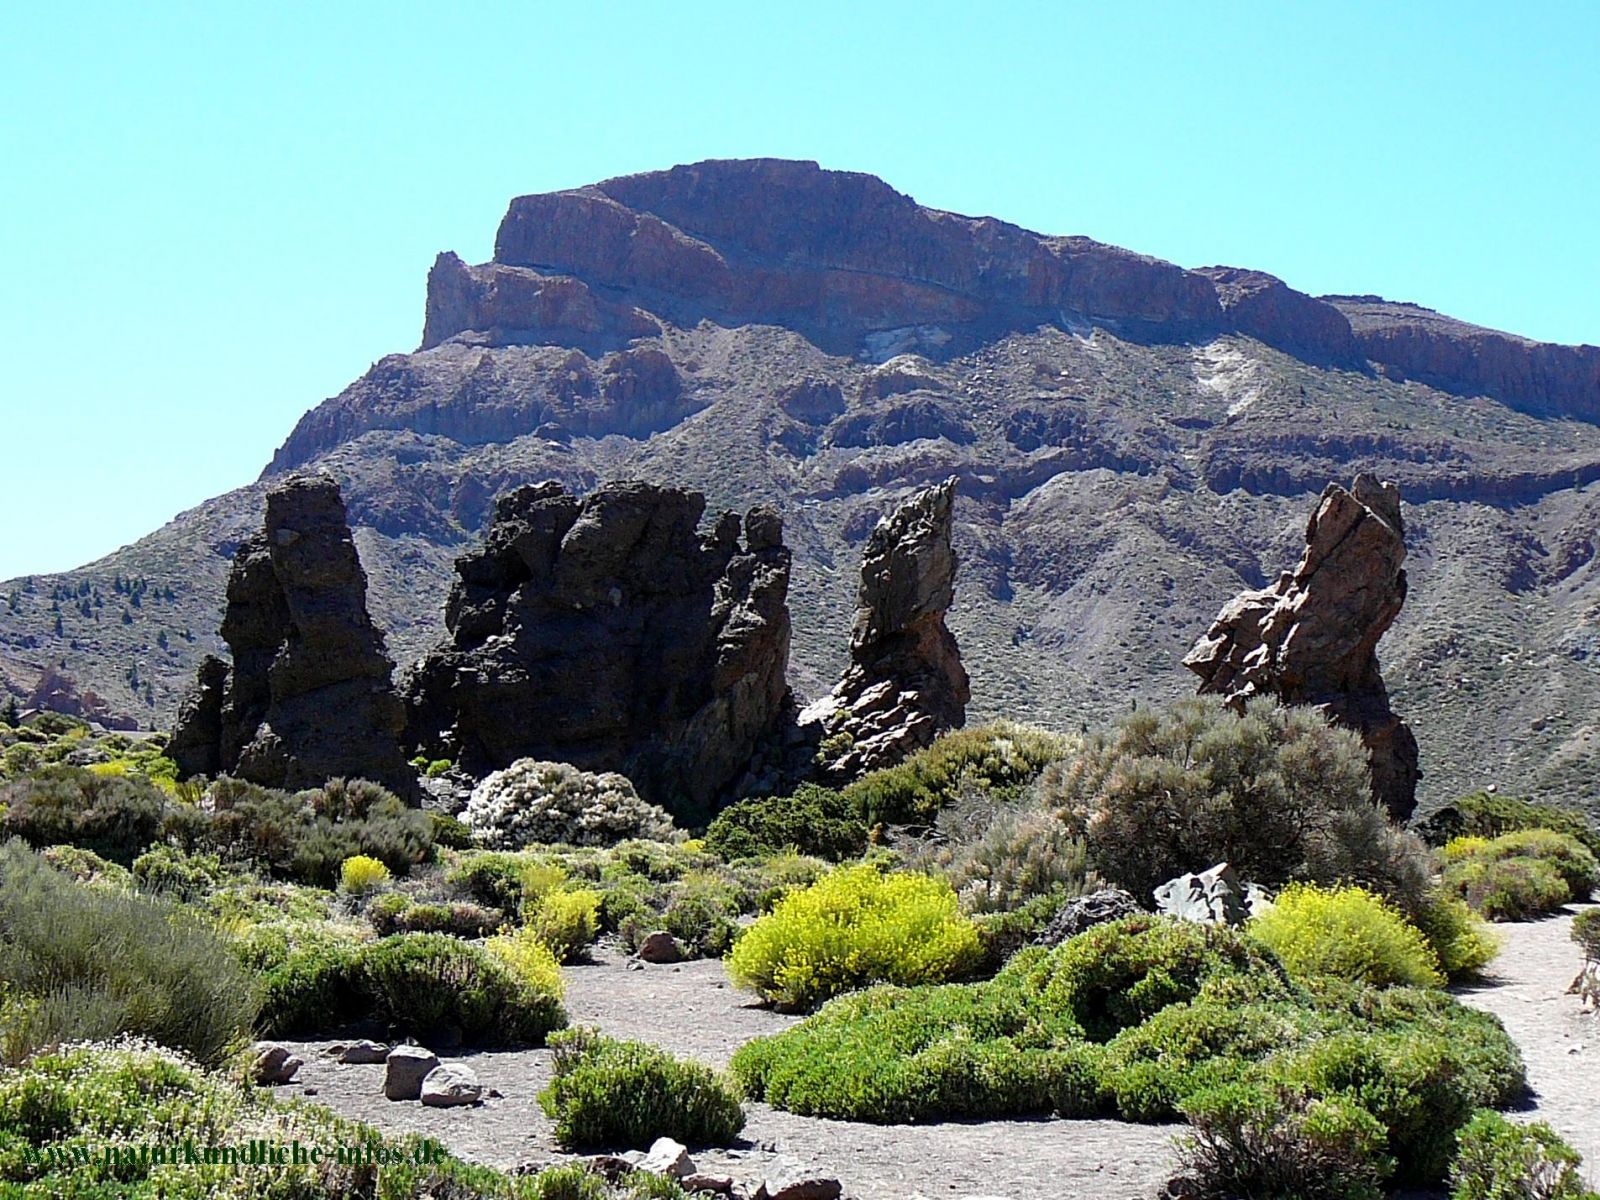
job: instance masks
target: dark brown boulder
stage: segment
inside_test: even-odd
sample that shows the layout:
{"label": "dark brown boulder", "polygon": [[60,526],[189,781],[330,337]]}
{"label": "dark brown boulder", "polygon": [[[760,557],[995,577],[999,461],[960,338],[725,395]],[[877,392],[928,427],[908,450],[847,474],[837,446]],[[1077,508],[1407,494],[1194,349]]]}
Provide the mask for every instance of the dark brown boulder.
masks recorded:
{"label": "dark brown boulder", "polygon": [[1391,711],[1376,652],[1378,642],[1401,611],[1406,594],[1404,529],[1397,487],[1362,474],[1349,489],[1329,483],[1307,527],[1305,551],[1296,569],[1284,572],[1270,588],[1241,593],[1225,605],[1209,630],[1186,656],[1183,663],[1201,677],[1200,693],[1217,693],[1239,709],[1253,695],[1274,695],[1286,703],[1318,706],[1332,721],[1358,732],[1369,749],[1374,795],[1397,820],[1406,820],[1414,809],[1419,769],[1417,743],[1409,728]]}
{"label": "dark brown boulder", "polygon": [[233,654],[231,669],[212,657],[202,663],[195,685],[180,711],[168,751],[186,775],[226,772],[266,786],[293,788],[317,786],[336,776],[375,780],[409,796],[415,791],[414,773],[401,755],[398,736],[403,726],[403,708],[391,689],[392,664],[366,609],[366,584],[337,484],[325,477],[291,476],[268,491],[264,528],[239,546],[229,579],[222,635]]}
{"label": "dark brown boulder", "polygon": [[872,530],[865,549],[857,612],[851,640],[851,663],[832,694],[808,708],[801,721],[821,727],[828,775],[840,779],[889,765],[930,744],[940,733],[963,725],[971,688],[954,638],[944,621],[953,600],[957,561],[951,541],[955,477],[915,495]]}
{"label": "dark brown boulder", "polygon": [[449,637],[413,667],[405,683],[410,741],[479,775],[529,757],[624,773],[646,799],[688,819],[702,818],[749,767],[761,744],[780,730],[788,699],[786,676],[790,631],[787,597],[790,561],[777,513],[758,506],[743,518],[725,512],[708,532],[699,530],[705,499],[698,493],[637,482],[609,483],[581,501],[549,481],[502,495],[482,545],[460,558],[445,614]]}

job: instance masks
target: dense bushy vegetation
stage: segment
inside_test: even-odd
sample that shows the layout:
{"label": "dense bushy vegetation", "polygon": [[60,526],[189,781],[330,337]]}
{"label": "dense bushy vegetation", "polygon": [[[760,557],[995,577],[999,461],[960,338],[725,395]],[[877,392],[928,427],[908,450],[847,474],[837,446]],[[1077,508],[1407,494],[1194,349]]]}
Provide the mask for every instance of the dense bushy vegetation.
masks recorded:
{"label": "dense bushy vegetation", "polygon": [[843,794],[868,825],[930,825],[939,811],[970,791],[982,791],[1000,800],[1015,798],[1050,764],[1064,758],[1073,744],[1058,734],[1006,721],[949,733],[896,766],[869,773],[843,789]]}
{"label": "dense bushy vegetation", "polygon": [[1580,838],[1548,829],[1529,827],[1489,838],[1464,834],[1444,846],[1444,886],[1490,920],[1520,920],[1556,911],[1572,900],[1588,900],[1600,879],[1600,864]]}
{"label": "dense bushy vegetation", "polygon": [[940,981],[966,973],[979,962],[980,944],[976,926],[960,913],[955,894],[945,882],[911,874],[888,874],[869,864],[837,869],[808,887],[788,894],[732,947],[728,971],[736,984],[756,991],[765,999],[784,1008],[805,1008],[846,990],[879,981],[905,984]]}
{"label": "dense bushy vegetation", "polygon": [[[157,1196],[172,1200],[338,1200],[350,1196],[397,1200],[418,1195],[461,1200],[689,1200],[682,1188],[658,1176],[629,1175],[612,1185],[578,1165],[514,1177],[462,1162],[412,1136],[387,1140],[376,1129],[336,1117],[323,1107],[278,1102],[263,1091],[242,1087],[168,1050],[136,1043],[76,1046],[35,1058],[0,1081],[0,1192],[58,1197],[62,1200],[136,1200]],[[390,1155],[381,1167],[365,1162],[283,1163],[268,1169],[242,1168],[224,1159],[196,1164],[172,1161],[171,1146],[242,1148],[250,1139],[285,1146],[382,1146]],[[106,1163],[103,1150],[109,1145],[161,1147],[164,1158],[127,1156]]]}
{"label": "dense bushy vegetation", "polygon": [[[812,786],[731,806],[692,842],[617,780],[537,763],[483,793],[467,823],[410,809],[376,784],[339,780],[295,795],[222,778],[203,789],[177,781],[156,745],[103,751],[72,724],[20,741],[32,763],[0,788],[0,822],[18,839],[0,850],[0,1052],[9,1062],[64,1040],[138,1034],[183,1047],[212,1066],[252,1036],[324,1035],[359,1019],[426,1042],[538,1043],[563,1026],[562,969],[608,937],[630,950],[665,932],[685,956],[727,956],[731,978],[783,1008],[823,1007],[791,1030],[740,1049],[733,1072],[751,1095],[798,1112],[879,1122],[1053,1114],[1189,1121],[1185,1184],[1193,1196],[1371,1197],[1392,1186],[1442,1181],[1461,1133],[1457,1195],[1500,1198],[1521,1178],[1560,1176],[1557,1145],[1472,1114],[1514,1101],[1522,1087],[1521,1061],[1495,1020],[1458,1004],[1436,986],[1483,968],[1496,948],[1478,915],[1530,914],[1590,893],[1599,874],[1585,827],[1522,801],[1469,797],[1434,853],[1369,802],[1361,745],[1310,712],[1256,704],[1242,717],[1200,700],[1143,713],[1083,742],[1005,723],[948,735],[901,765],[834,789]],[[728,1079],[655,1048],[578,1031],[555,1035],[557,1076],[540,1099],[570,1146],[643,1145],[657,1135],[724,1144],[744,1122]],[[1276,903],[1239,930],[1142,915],[1097,927],[1050,949],[1028,945],[1065,899],[1110,881],[1149,901],[1149,886],[1223,860],[1276,893]],[[75,1067],[136,1132],[141,1122],[332,1121],[326,1116],[287,1117],[162,1052],[101,1050]],[[669,1181],[608,1183],[576,1166],[517,1181],[455,1165],[397,1178],[435,1195],[602,1199],[682,1194]],[[0,1107],[0,1185],[18,1168],[7,1135],[35,1144],[94,1136],[95,1121],[16,1131]],[[51,1178],[60,1195],[130,1197],[144,1179]],[[116,1095],[174,1071],[171,1111]],[[1600,917],[1583,914],[1573,936],[1600,963]],[[214,1192],[185,1176],[152,1191],[180,1197]],[[281,1193],[320,1200],[324,1179]],[[376,1195],[367,1179],[337,1177],[339,1187]],[[33,1076],[40,1096],[76,1086]]]}
{"label": "dense bushy vegetation", "polygon": [[0,846],[0,1061],[14,1064],[34,1050],[60,1041],[136,1034],[184,1050],[207,1064],[219,1063],[246,1038],[256,1015],[258,999],[251,977],[234,962],[222,937],[195,914],[166,900],[76,883],[15,840]]}
{"label": "dense bushy vegetation", "polygon": [[[1416,1181],[1441,1178],[1454,1132],[1480,1106],[1504,1106],[1524,1088],[1520,1058],[1498,1022],[1435,991],[1320,980],[1309,988],[1294,981],[1266,948],[1240,931],[1142,915],[1092,929],[1052,951],[1024,950],[990,982],[909,988],[879,987],[837,998],[791,1031],[751,1043],[736,1054],[733,1068],[751,1095],[800,1113],[882,1122],[1002,1115],[1115,1115],[1139,1121],[1168,1119],[1192,1105],[1223,1120],[1223,1101],[1205,1093],[1235,1085],[1257,1088],[1232,1137],[1264,1135],[1279,1123],[1308,1136],[1321,1127],[1317,1101],[1361,1108],[1371,1121],[1343,1114],[1339,1120],[1382,1137],[1357,1156],[1352,1177]],[[1268,1116],[1249,1116],[1271,1096],[1288,1097]]]}
{"label": "dense bushy vegetation", "polygon": [[721,812],[708,826],[704,842],[707,850],[729,860],[752,857],[789,850],[831,861],[839,861],[860,855],[866,848],[869,830],[857,804],[838,791],[813,784],[803,784],[788,796],[766,796],[739,801]]}
{"label": "dense bushy vegetation", "polygon": [[1542,1122],[1516,1124],[1493,1111],[1478,1113],[1458,1134],[1458,1151],[1450,1170],[1451,1200],[1600,1200],[1600,1194],[1585,1187],[1580,1173],[1581,1157],[1549,1125]]}
{"label": "dense bushy vegetation", "polygon": [[1365,748],[1355,734],[1333,727],[1317,713],[1258,699],[1239,717],[1215,700],[1196,698],[1160,711],[1141,710],[1126,716],[1112,732],[1090,736],[1082,751],[1046,770],[1040,781],[1041,795],[1086,842],[1091,863],[1099,874],[1142,898],[1170,877],[1228,862],[1240,878],[1271,886],[1295,880],[1361,884],[1413,911],[1421,902],[1431,871],[1421,840],[1394,827],[1372,801]]}
{"label": "dense bushy vegetation", "polygon": [[557,1138],[567,1147],[648,1146],[657,1137],[668,1137],[692,1145],[726,1145],[741,1131],[745,1120],[737,1091],[730,1082],[701,1064],[681,1060],[651,1045],[605,1038],[593,1029],[577,1028],[553,1037],[555,1077],[539,1097],[541,1106],[556,1123]]}
{"label": "dense bushy vegetation", "polygon": [[1590,825],[1582,813],[1562,807],[1481,791],[1464,796],[1438,810],[1417,824],[1417,830],[1431,845],[1442,846],[1454,839],[1469,836],[1491,839],[1507,833],[1533,829],[1551,830],[1579,839],[1595,855],[1600,856],[1600,830]]}

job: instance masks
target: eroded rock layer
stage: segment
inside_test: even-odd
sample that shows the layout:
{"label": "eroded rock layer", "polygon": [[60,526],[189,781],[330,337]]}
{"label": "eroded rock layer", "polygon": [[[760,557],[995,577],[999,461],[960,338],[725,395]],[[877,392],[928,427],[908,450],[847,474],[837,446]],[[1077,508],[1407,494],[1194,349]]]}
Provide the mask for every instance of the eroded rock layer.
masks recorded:
{"label": "eroded rock layer", "polygon": [[637,482],[608,483],[581,501],[552,481],[503,494],[482,545],[460,558],[444,616],[449,636],[412,668],[405,683],[411,742],[480,775],[526,756],[625,774],[645,798],[688,820],[700,819],[745,772],[763,741],[779,732],[788,700],[786,677],[790,632],[787,598],[790,562],[777,513],[766,507],[722,515],[707,532],[698,529],[706,503],[698,492]]}
{"label": "eroded rock layer", "polygon": [[1419,769],[1417,743],[1409,727],[1392,712],[1376,654],[1376,645],[1401,611],[1407,592],[1404,533],[1398,488],[1361,474],[1349,490],[1329,483],[1305,531],[1305,549],[1299,564],[1267,588],[1243,592],[1224,606],[1211,627],[1183,660],[1201,678],[1200,693],[1217,693],[1239,708],[1253,695],[1273,695],[1287,703],[1317,706],[1332,720],[1359,733],[1368,748],[1375,796],[1398,820],[1408,819],[1415,807]]}
{"label": "eroded rock layer", "polygon": [[220,632],[232,652],[232,668],[212,656],[202,661],[194,686],[181,708],[168,751],[185,775],[228,773],[268,786],[294,788],[317,786],[334,777],[361,777],[381,782],[406,795],[415,790],[414,775],[399,751],[404,712],[391,686],[392,663],[366,608],[366,583],[337,484],[327,477],[295,475],[275,485],[266,495],[264,527],[238,547],[227,585],[227,607]]}

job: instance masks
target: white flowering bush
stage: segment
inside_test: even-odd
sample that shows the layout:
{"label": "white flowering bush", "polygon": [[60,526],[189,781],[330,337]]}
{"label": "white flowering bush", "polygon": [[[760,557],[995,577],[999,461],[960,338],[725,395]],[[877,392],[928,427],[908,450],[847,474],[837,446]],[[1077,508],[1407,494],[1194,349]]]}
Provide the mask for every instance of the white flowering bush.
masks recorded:
{"label": "white flowering bush", "polygon": [[619,773],[588,773],[568,764],[524,759],[488,776],[475,788],[462,818],[477,842],[492,849],[515,850],[531,844],[563,843],[580,846],[608,845],[632,838],[673,841],[682,838],[667,812],[640,799],[630,781]]}

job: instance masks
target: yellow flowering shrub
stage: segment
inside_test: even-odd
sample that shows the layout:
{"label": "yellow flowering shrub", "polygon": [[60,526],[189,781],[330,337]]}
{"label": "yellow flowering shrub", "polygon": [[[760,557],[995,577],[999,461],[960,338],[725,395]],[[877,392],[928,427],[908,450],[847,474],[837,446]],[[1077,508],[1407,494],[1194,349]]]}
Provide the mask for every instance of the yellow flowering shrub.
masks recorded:
{"label": "yellow flowering shrub", "polygon": [[354,895],[367,894],[391,880],[391,872],[383,862],[367,855],[357,855],[345,858],[340,869],[340,889]]}
{"label": "yellow flowering shrub", "polygon": [[729,956],[729,972],[736,985],[752,990],[782,1008],[805,1008],[850,989],[881,981],[904,985],[941,982],[973,969],[981,955],[978,927],[961,912],[956,895],[946,881],[918,874],[881,872],[876,866],[866,864],[834,870],[808,887],[789,893],[765,916],[756,921],[735,944]]}
{"label": "yellow flowering shrub", "polygon": [[1436,988],[1445,982],[1438,958],[1424,934],[1383,899],[1359,887],[1324,888],[1301,884],[1287,887],[1272,906],[1249,922],[1246,931],[1273,950],[1293,977],[1328,976],[1378,986],[1400,985]]}

